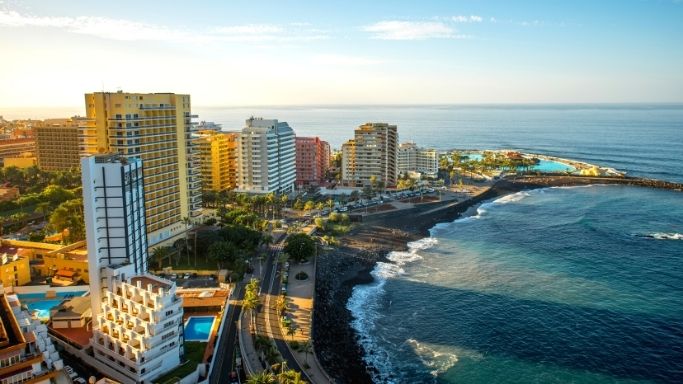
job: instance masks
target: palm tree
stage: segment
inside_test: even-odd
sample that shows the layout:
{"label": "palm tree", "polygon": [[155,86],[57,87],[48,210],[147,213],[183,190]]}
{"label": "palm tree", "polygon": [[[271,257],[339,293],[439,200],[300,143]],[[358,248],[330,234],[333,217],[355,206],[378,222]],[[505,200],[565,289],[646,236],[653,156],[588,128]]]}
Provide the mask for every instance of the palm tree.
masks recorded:
{"label": "palm tree", "polygon": [[301,373],[291,369],[281,371],[281,373],[277,375],[280,384],[305,384],[306,382],[301,377]]}
{"label": "palm tree", "polygon": [[168,257],[170,253],[168,248],[163,246],[161,246],[153,249],[152,254],[150,258],[152,260],[158,264],[158,270],[162,270],[163,260]]}
{"label": "palm tree", "polygon": [[264,372],[257,373],[250,376],[249,377],[246,382],[248,384],[276,384],[276,378],[273,373],[266,371],[262,371]]}
{"label": "palm tree", "polygon": [[285,326],[287,335],[290,336],[290,340],[293,340],[293,336],[296,334],[296,330],[292,323],[287,323]]}

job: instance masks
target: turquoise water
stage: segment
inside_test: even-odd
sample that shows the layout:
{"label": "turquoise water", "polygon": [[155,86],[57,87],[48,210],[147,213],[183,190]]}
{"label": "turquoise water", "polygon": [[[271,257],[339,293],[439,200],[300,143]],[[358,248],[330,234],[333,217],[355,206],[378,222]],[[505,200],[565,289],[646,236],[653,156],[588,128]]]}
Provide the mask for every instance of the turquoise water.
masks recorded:
{"label": "turquoise water", "polygon": [[683,229],[683,193],[634,187],[591,186],[570,188],[549,188],[514,194],[481,205],[471,216],[433,227],[431,237],[411,244],[410,252],[393,252],[388,263],[379,263],[374,272],[375,284],[356,287],[348,305],[355,317],[353,325],[361,337],[368,362],[378,369],[375,382],[500,383],[625,383],[638,382],[683,383]]}
{"label": "turquoise water", "polygon": [[185,340],[192,341],[207,341],[209,338],[212,326],[215,320],[215,316],[193,316],[188,319],[186,323],[184,332]]}
{"label": "turquoise water", "polygon": [[[574,167],[560,162],[547,160],[543,159],[539,159],[539,163],[530,168],[531,171],[536,171],[548,173],[571,172],[577,171]],[[471,153],[467,155],[470,160],[475,160],[479,161],[483,158],[482,154],[476,153]]]}
{"label": "turquoise water", "polygon": [[78,291],[74,292],[63,292],[57,293],[55,299],[45,299],[45,293],[17,294],[18,297],[21,303],[27,306],[29,313],[35,313],[38,318],[43,319],[48,319],[50,314],[50,310],[60,304],[66,299],[81,296],[87,291]]}

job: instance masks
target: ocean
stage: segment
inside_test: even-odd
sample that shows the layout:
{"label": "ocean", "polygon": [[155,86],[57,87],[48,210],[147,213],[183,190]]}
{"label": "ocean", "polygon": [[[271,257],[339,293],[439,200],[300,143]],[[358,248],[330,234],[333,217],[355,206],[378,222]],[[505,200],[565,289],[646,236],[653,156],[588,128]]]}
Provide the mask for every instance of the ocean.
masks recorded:
{"label": "ocean", "polygon": [[[375,383],[683,383],[683,193],[626,186],[589,186],[569,188],[548,188],[514,194],[481,204],[462,218],[434,226],[429,237],[410,244],[408,252],[394,252],[372,272],[376,282],[355,287],[347,306],[354,317],[353,325],[366,352],[365,360],[376,369]],[[473,149],[508,148],[575,159],[615,168],[631,175],[683,182],[683,105],[563,105],[559,106],[498,106],[328,107],[195,109],[202,119],[223,123],[225,129],[239,129],[249,115],[288,121],[298,135],[318,135],[338,148],[344,140],[352,137],[354,128],[365,121],[382,121],[397,124],[401,141],[410,140],[427,147]]]}

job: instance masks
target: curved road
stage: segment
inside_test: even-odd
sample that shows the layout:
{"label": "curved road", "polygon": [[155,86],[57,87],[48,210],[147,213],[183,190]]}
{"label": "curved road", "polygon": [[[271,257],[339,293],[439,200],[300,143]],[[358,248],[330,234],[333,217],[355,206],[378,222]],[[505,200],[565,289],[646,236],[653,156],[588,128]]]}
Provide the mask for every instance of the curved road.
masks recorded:
{"label": "curved road", "polygon": [[258,333],[267,335],[273,339],[278,350],[285,361],[288,368],[300,372],[303,379],[312,384],[313,382],[305,371],[301,367],[292,354],[286,341],[286,337],[283,333],[279,324],[280,320],[276,308],[276,299],[280,294],[281,286],[279,269],[280,265],[278,259],[282,251],[283,245],[281,242],[271,247],[271,252],[267,261],[265,273],[261,281],[261,294],[265,294],[265,301],[263,309],[258,315],[263,317],[263,321],[258,321]]}

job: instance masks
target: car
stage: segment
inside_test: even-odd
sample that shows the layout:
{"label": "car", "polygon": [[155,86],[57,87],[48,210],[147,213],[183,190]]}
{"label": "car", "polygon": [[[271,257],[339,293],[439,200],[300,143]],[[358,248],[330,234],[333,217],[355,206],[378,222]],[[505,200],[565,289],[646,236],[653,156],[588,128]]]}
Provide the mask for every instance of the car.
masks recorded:
{"label": "car", "polygon": [[187,273],[183,275],[183,279],[190,279],[191,275],[188,273]]}
{"label": "car", "polygon": [[74,372],[73,368],[68,365],[67,365],[63,367],[63,370],[68,373],[72,373]]}
{"label": "car", "polygon": [[77,377],[73,379],[73,382],[79,384],[87,384],[87,381],[84,379],[80,377]]}
{"label": "car", "polygon": [[287,292],[287,287],[283,285],[281,288],[281,292],[282,294],[286,294]]}

